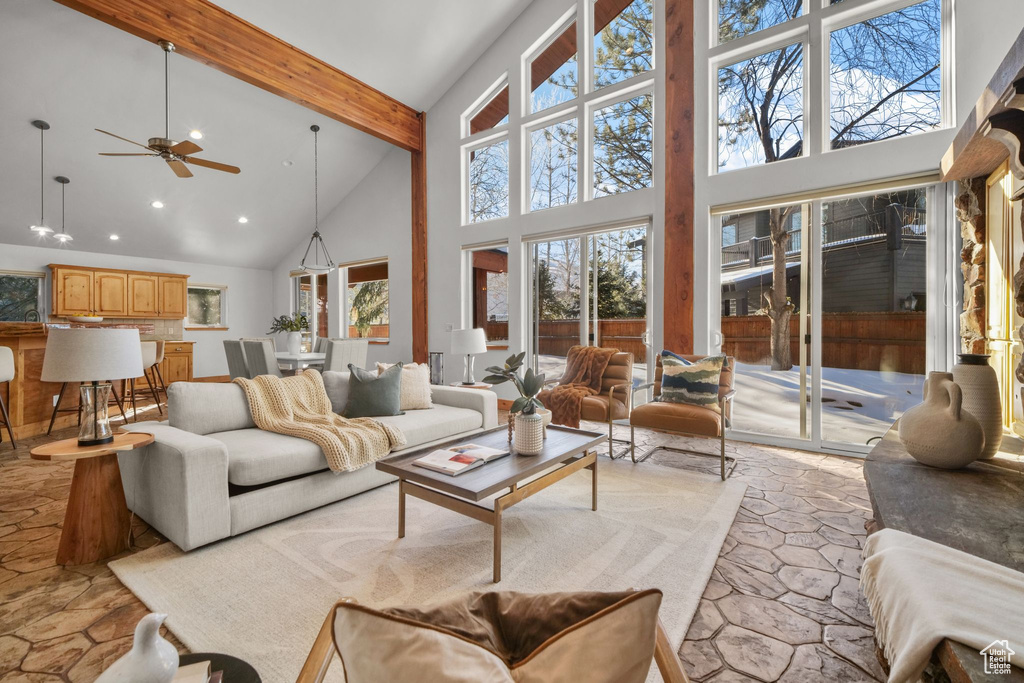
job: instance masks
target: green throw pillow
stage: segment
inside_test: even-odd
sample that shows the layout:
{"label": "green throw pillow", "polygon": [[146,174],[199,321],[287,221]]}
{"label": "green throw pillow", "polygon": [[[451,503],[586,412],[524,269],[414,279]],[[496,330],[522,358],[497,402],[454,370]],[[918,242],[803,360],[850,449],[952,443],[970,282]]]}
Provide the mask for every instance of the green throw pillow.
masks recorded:
{"label": "green throw pillow", "polygon": [[401,384],[403,363],[398,363],[379,374],[349,364],[349,395],[347,404],[343,414],[346,418],[389,416],[404,414],[401,410]]}

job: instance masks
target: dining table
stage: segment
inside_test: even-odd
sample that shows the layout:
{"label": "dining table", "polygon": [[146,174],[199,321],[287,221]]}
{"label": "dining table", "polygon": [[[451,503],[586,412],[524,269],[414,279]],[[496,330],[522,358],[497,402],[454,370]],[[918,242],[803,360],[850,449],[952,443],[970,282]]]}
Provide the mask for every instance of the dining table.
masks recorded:
{"label": "dining table", "polygon": [[295,354],[285,351],[279,351],[275,354],[279,366],[296,371],[309,367],[323,366],[326,358],[326,353],[308,352],[302,352]]}

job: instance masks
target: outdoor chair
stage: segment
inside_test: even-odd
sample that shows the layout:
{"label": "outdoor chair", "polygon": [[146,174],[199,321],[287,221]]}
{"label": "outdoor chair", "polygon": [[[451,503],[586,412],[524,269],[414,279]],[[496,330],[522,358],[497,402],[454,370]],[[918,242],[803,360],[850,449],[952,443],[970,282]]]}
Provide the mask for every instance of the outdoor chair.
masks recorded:
{"label": "outdoor chair", "polygon": [[[732,408],[735,359],[730,356],[720,375],[718,399],[719,411],[703,406],[659,401],[663,371],[661,356],[658,356],[654,382],[641,385],[633,389],[634,398],[630,418],[630,454],[633,462],[642,462],[659,449],[698,456],[720,458],[722,481],[730,476],[736,464],[736,459],[725,455],[725,431],[731,419]],[[699,436],[719,439],[720,453],[712,454],[661,445],[653,447],[637,458],[635,450],[635,431],[637,427],[674,435]],[[653,389],[654,401],[635,406],[636,393]],[[682,355],[687,360],[693,362],[706,357],[695,355]]]}

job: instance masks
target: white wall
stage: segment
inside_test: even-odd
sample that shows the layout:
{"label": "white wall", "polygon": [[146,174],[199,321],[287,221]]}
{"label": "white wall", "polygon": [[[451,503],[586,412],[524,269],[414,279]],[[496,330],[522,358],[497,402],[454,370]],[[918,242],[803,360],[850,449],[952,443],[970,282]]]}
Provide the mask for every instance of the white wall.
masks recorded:
{"label": "white wall", "polygon": [[244,337],[264,336],[270,322],[271,312],[267,302],[271,299],[272,288],[271,271],[264,270],[153,259],[40,247],[31,247],[0,244],[0,270],[35,271],[49,273],[47,264],[54,263],[104,268],[188,274],[190,284],[214,284],[227,286],[227,331],[184,331],[184,341],[194,341],[194,377],[202,377],[228,374],[222,340]]}
{"label": "white wall", "polygon": [[[320,220],[321,234],[335,263],[342,264],[384,257],[389,259],[389,295],[390,339],[387,344],[370,344],[368,363],[412,361],[411,310],[411,163],[409,152],[394,148],[384,158],[332,212]],[[273,315],[293,313],[292,283],[288,272],[297,269],[308,244],[308,235],[273,270]],[[338,271],[333,271],[328,275],[329,337],[340,336],[339,304],[341,297]],[[329,188],[320,191],[329,194]]]}

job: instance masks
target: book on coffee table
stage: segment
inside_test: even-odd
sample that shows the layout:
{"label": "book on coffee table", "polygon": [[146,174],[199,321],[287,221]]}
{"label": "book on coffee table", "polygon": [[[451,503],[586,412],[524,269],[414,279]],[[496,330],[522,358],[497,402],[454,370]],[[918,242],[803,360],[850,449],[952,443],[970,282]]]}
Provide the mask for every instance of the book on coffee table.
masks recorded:
{"label": "book on coffee table", "polygon": [[509,450],[503,450],[486,447],[475,444],[464,444],[434,451],[425,456],[414,461],[414,465],[452,476],[474,469],[486,463],[509,454]]}

